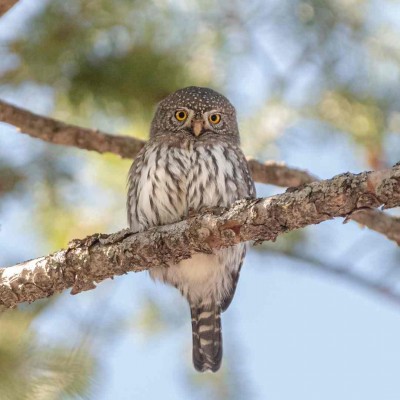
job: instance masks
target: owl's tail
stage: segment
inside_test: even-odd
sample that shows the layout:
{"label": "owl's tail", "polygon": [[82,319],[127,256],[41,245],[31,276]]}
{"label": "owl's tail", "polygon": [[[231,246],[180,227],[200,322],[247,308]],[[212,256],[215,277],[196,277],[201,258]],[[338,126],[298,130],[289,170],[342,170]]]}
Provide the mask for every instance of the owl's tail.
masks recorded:
{"label": "owl's tail", "polygon": [[193,363],[196,370],[203,372],[209,370],[215,372],[220,368],[222,357],[222,339],[221,330],[220,307],[214,304],[208,305],[199,304],[201,305],[191,305],[192,334],[193,338]]}

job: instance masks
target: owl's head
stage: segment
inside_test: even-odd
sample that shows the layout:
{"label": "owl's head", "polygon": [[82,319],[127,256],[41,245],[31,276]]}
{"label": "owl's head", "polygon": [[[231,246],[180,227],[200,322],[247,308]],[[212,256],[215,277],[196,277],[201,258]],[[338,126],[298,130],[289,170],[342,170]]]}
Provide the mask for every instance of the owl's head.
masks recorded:
{"label": "owl's head", "polygon": [[152,122],[151,131],[151,138],[160,134],[183,132],[193,135],[194,138],[199,138],[214,134],[221,135],[229,135],[237,138],[239,136],[235,109],[227,98],[212,89],[192,86],[178,90],[170,95],[160,102]]}

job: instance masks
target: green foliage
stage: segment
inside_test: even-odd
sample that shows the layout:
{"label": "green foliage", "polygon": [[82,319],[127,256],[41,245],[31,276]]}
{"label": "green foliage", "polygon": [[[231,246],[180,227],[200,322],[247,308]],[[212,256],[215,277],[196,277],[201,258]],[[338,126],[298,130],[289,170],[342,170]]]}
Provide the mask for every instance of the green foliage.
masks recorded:
{"label": "green foliage", "polygon": [[76,0],[66,3],[60,0],[56,0],[48,3],[43,12],[31,21],[24,36],[15,40],[9,48],[18,55],[20,62],[17,67],[7,72],[2,78],[2,82],[19,83],[29,80],[53,87],[61,100],[65,96],[76,110],[85,100],[108,112],[129,114],[133,111],[148,111],[157,102],[173,90],[191,83],[206,83],[191,75],[186,63],[185,43],[175,47],[176,43],[160,42],[160,20],[170,18],[166,14],[148,4],[137,1],[119,1],[114,4],[108,1],[95,2],[86,0]]}
{"label": "green foliage", "polygon": [[52,345],[41,343],[35,332],[31,329],[31,323],[46,307],[46,303],[37,307],[31,307],[21,310],[3,311],[0,317],[0,398],[6,400],[54,400],[62,398],[69,399],[77,398],[88,393],[90,388],[90,379],[94,371],[94,361],[88,350],[81,348],[74,351],[70,348],[56,343]]}
{"label": "green foliage", "polygon": [[319,116],[334,126],[339,130],[348,133],[356,142],[366,149],[369,164],[376,169],[382,168],[383,155],[382,152],[385,128],[386,128],[385,115],[385,107],[373,98],[361,98],[351,93],[338,91],[326,93],[319,106]]}

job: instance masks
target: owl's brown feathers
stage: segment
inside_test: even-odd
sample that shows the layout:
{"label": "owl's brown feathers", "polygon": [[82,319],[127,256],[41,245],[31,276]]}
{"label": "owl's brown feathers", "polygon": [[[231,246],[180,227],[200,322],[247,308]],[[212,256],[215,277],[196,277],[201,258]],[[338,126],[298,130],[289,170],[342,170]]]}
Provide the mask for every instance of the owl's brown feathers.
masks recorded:
{"label": "owl's brown feathers", "polygon": [[[255,197],[255,189],[245,158],[239,146],[239,136],[234,108],[225,97],[210,89],[191,87],[173,93],[160,103],[153,120],[150,139],[134,161],[129,173],[128,207],[128,219],[132,231],[142,231],[154,226],[176,222],[188,216],[189,211],[216,206],[225,207],[242,198]],[[234,294],[245,252],[245,244],[239,244],[233,247],[220,250],[211,255],[207,254],[194,254],[192,258],[166,268],[157,267],[150,270],[150,275],[155,279],[161,280],[178,288],[187,299],[191,308],[193,335],[193,359],[196,369],[203,371],[208,369],[214,371],[219,368],[222,356],[222,344],[220,324],[220,312],[225,310],[230,303]],[[183,110],[186,117],[182,122],[177,119],[179,110]],[[220,121],[213,124],[212,115],[218,114]]]}

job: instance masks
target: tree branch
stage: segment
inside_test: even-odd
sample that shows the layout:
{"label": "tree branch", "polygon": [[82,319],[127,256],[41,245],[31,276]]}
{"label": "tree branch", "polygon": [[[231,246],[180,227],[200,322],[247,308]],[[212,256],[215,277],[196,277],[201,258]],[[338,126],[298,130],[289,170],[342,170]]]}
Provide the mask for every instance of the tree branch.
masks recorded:
{"label": "tree branch", "polygon": [[[134,158],[143,146],[145,142],[141,140],[126,136],[117,136],[94,130],[63,123],[54,119],[38,115],[0,100],[0,121],[13,125],[21,132],[31,136],[51,143],[70,146],[102,153],[110,152],[119,155],[124,158]],[[249,165],[254,180],[261,183],[269,184],[286,187],[295,187],[318,180],[306,171],[288,167],[281,163],[269,162],[261,163],[253,159],[249,159]],[[350,218],[384,235],[400,245],[400,221],[381,212],[368,210],[359,212]]]}
{"label": "tree branch", "polygon": [[17,0],[0,0],[0,17],[2,16],[19,1]]}
{"label": "tree branch", "polygon": [[[397,217],[393,217],[381,211],[380,210],[369,210],[362,210],[356,211],[348,218],[357,222],[362,225],[370,228],[371,229],[384,235],[389,239],[395,242],[400,246],[400,219]],[[344,221],[347,222],[347,219]]]}
{"label": "tree branch", "polygon": [[175,224],[152,228],[146,232],[133,234],[126,230],[111,235],[97,234],[82,240],[74,240],[66,250],[62,250],[50,255],[0,270],[0,305],[7,307],[14,307],[19,303],[27,301],[31,302],[71,287],[74,294],[95,288],[95,284],[113,276],[178,262],[191,257],[194,252],[211,253],[215,250],[251,240],[258,242],[269,240],[275,240],[277,236],[283,233],[338,217],[345,217],[365,207],[378,207],[383,205],[387,208],[400,206],[400,165],[391,169],[357,174],[343,174],[326,181],[315,182],[300,188],[270,198],[238,201],[225,211],[213,209]]}
{"label": "tree branch", "polygon": [[318,179],[307,171],[286,166],[284,163],[278,163],[273,161],[269,161],[262,163],[251,158],[247,158],[250,170],[254,181],[261,183],[284,187],[296,187],[316,181]]}
{"label": "tree branch", "polygon": [[90,129],[64,123],[48,117],[41,116],[2,101],[0,101],[0,121],[13,125],[21,132],[50,143],[75,147],[82,149],[91,150],[100,153],[110,152],[119,155],[124,158],[134,158],[146,142],[126,136],[117,136]]}

